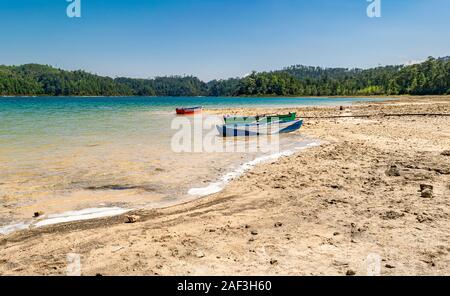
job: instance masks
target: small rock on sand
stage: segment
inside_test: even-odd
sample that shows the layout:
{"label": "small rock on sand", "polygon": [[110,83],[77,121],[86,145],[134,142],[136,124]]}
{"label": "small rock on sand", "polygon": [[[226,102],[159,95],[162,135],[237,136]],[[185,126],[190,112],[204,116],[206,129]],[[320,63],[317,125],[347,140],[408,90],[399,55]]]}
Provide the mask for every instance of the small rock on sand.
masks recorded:
{"label": "small rock on sand", "polygon": [[421,197],[426,198],[431,198],[433,197],[433,193],[432,190],[428,189],[426,189],[421,192]]}
{"label": "small rock on sand", "polygon": [[281,222],[277,222],[273,225],[276,227],[281,227],[283,224]]}
{"label": "small rock on sand", "polygon": [[274,265],[278,263],[279,262],[275,259],[271,259],[270,262],[271,265]]}
{"label": "small rock on sand", "polygon": [[426,198],[432,198],[433,196],[433,186],[424,184],[422,184],[420,185],[421,197]]}
{"label": "small rock on sand", "polygon": [[258,231],[254,230],[252,230],[251,233],[253,235],[258,235]]}
{"label": "small rock on sand", "polygon": [[128,223],[135,223],[139,221],[140,220],[140,216],[134,215],[130,215],[126,216],[127,221],[125,222]]}
{"label": "small rock on sand", "polygon": [[446,156],[450,156],[450,150],[446,150],[442,152],[441,155]]}
{"label": "small rock on sand", "polygon": [[395,268],[395,266],[388,264],[385,265],[386,268],[391,269]]}
{"label": "small rock on sand", "polygon": [[346,275],[347,276],[352,276],[356,275],[356,272],[352,270],[347,270]]}
{"label": "small rock on sand", "polygon": [[38,211],[34,213],[34,217],[36,218],[41,216],[45,214],[44,213],[43,211]]}
{"label": "small rock on sand", "polygon": [[198,258],[202,258],[206,256],[205,255],[202,251],[197,250],[199,251],[195,251],[194,254],[194,256]]}
{"label": "small rock on sand", "polygon": [[432,222],[433,222],[433,220],[430,216],[429,218],[425,213],[421,214],[418,214],[416,218],[419,223]]}
{"label": "small rock on sand", "polygon": [[396,165],[391,165],[389,169],[386,171],[386,175],[392,177],[396,177],[400,176],[400,171]]}

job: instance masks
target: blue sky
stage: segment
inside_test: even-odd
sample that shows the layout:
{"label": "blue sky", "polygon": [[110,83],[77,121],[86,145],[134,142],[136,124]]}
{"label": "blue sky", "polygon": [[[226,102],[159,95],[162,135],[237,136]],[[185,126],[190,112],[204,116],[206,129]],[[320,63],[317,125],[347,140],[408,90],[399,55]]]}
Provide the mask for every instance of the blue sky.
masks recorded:
{"label": "blue sky", "polygon": [[352,67],[368,67],[387,64],[397,64],[424,59],[428,56],[441,56],[450,55],[450,0],[382,0],[382,18],[367,18],[366,11],[368,1],[362,0],[81,0],[82,18],[68,18],[66,14],[67,0],[0,0],[0,64],[43,63],[66,69],[82,69],[101,75],[139,77],[145,78],[160,75],[182,74],[199,76],[203,80],[241,76],[255,70],[272,70],[295,64]]}

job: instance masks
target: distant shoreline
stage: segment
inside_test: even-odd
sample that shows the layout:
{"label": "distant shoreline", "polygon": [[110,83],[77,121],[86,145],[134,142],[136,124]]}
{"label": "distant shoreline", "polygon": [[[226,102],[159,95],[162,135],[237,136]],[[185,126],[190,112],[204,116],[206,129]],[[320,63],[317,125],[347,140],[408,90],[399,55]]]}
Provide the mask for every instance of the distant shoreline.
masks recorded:
{"label": "distant shoreline", "polygon": [[5,96],[0,96],[0,98],[231,98],[270,98],[277,99],[288,98],[309,99],[313,98],[314,99],[319,98],[317,99],[351,98],[372,99],[370,98],[379,99],[391,99],[414,98],[435,98],[439,97],[450,98],[450,95],[406,95],[384,96],[375,96],[371,95],[367,96],[269,96],[271,95],[253,96],[93,96],[63,96],[41,95],[29,95],[11,96],[7,95]]}

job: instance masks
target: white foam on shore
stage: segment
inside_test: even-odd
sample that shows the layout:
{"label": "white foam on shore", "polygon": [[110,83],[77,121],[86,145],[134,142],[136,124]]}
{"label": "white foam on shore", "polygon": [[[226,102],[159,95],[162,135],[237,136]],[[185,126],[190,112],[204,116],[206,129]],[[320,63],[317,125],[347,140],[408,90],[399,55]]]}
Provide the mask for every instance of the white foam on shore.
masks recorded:
{"label": "white foam on shore", "polygon": [[131,211],[131,209],[125,209],[117,207],[107,207],[103,208],[88,208],[83,210],[63,212],[64,213],[50,215],[46,218],[35,222],[21,222],[1,227],[0,228],[0,234],[6,235],[16,231],[27,229],[37,228],[45,226],[69,222],[88,220],[98,218],[117,216],[127,212]]}
{"label": "white foam on shore", "polygon": [[32,225],[35,227],[39,227],[56,224],[76,221],[87,220],[106,217],[117,216],[130,211],[130,209],[125,209],[117,207],[112,207],[108,208],[90,208],[77,211],[70,211],[59,214],[50,215],[47,219],[42,220]]}
{"label": "white foam on shore", "polygon": [[301,150],[321,145],[317,142],[313,142],[301,147],[297,147],[293,150],[288,150],[259,157],[253,160],[243,164],[233,171],[228,173],[222,177],[219,181],[212,183],[205,187],[197,188],[191,188],[188,192],[188,194],[198,197],[202,197],[216,193],[222,191],[228,183],[235,179],[239,177],[259,164],[264,163],[273,162],[277,160],[282,157],[293,155],[297,150]]}
{"label": "white foam on shore", "polygon": [[5,235],[9,234],[13,232],[29,228],[30,224],[28,224],[24,222],[19,222],[19,223],[8,225],[1,227],[0,228],[0,234]]}

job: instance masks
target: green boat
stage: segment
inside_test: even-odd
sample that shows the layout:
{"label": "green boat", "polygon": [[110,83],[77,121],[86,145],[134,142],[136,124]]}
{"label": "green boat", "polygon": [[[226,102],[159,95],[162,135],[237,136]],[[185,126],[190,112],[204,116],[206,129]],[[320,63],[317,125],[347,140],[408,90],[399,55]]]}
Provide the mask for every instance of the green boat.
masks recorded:
{"label": "green boat", "polygon": [[259,122],[263,123],[280,122],[285,122],[292,121],[296,119],[296,113],[290,113],[286,114],[267,115],[247,116],[224,116],[224,120],[226,124],[249,124]]}

